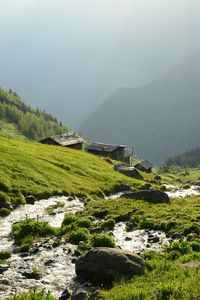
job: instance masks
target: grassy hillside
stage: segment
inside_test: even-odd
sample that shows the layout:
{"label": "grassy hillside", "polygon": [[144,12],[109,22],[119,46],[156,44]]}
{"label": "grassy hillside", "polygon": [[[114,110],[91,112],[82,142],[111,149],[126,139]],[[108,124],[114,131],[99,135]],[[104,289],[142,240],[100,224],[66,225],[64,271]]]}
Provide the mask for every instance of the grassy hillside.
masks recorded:
{"label": "grassy hillside", "polygon": [[136,154],[149,160],[156,163],[162,163],[166,158],[177,154],[199,145],[200,136],[199,127],[200,123],[199,119],[200,109],[199,101],[200,95],[200,52],[187,59],[175,69],[161,78],[145,86],[134,88],[122,88],[113,93],[87,120],[80,129],[84,133],[96,140],[114,143],[121,143],[133,147]]}
{"label": "grassy hillside", "polygon": [[0,121],[0,137],[4,137],[18,139],[26,139],[26,137],[19,132],[16,127],[15,124],[9,123],[5,121],[1,120]]}
{"label": "grassy hillside", "polygon": [[0,89],[0,121],[4,121],[3,128],[0,122],[0,131],[4,128],[5,123],[7,123],[11,126],[8,129],[3,131],[3,134],[0,132],[0,136],[4,136],[13,137],[13,131],[17,131],[17,134],[14,133],[14,137],[17,138],[21,135],[23,135],[30,139],[35,140],[41,139],[49,136],[65,132],[67,131],[67,128],[58,123],[57,119],[48,114],[44,111],[38,109],[34,109],[27,105],[17,93],[11,90],[7,91],[1,88]]}
{"label": "grassy hillside", "polygon": [[[0,138],[0,198],[5,197],[15,203],[24,200],[23,195],[32,194],[42,198],[55,194],[66,194],[87,196],[94,199],[73,217],[75,223],[82,221],[91,223],[91,216],[97,217],[102,230],[101,237],[108,242],[112,237],[108,235],[110,229],[102,226],[110,222],[126,221],[127,229],[147,229],[162,230],[169,234],[180,233],[182,238],[178,241],[174,241],[160,252],[149,251],[142,254],[146,264],[145,275],[137,276],[128,282],[116,282],[113,288],[100,290],[103,299],[128,300],[134,299],[147,300],[153,299],[158,300],[170,299],[197,300],[200,292],[199,287],[200,274],[199,270],[200,252],[198,237],[200,233],[199,206],[199,195],[182,199],[171,199],[171,204],[155,204],[144,201],[124,198],[103,200],[104,193],[117,190],[120,184],[127,184],[136,189],[142,186],[145,182],[129,178],[114,171],[112,162],[81,151],[60,147],[44,145],[34,142]],[[16,242],[20,243],[31,246],[33,239],[48,235],[60,237],[64,235],[72,239],[84,233],[88,238],[87,242],[93,241],[93,236],[86,228],[72,227],[75,232],[65,232],[65,226],[57,229],[47,226],[45,222],[25,220],[13,227],[13,232]],[[168,174],[162,175],[162,182],[184,185],[187,181],[200,177],[200,170],[190,170],[185,173]],[[47,299],[43,291],[31,292],[18,297],[13,296],[9,299],[29,300],[33,298],[38,300]],[[33,232],[29,233],[29,244],[27,244],[27,234],[23,240],[24,231],[30,224]],[[47,233],[42,231],[40,236],[37,229],[43,225]],[[153,180],[153,175],[144,175],[146,180]],[[67,224],[72,215],[67,214],[64,220]],[[95,243],[91,245],[85,243],[85,247],[94,247]],[[49,295],[49,299],[56,299]]]}
{"label": "grassy hillside", "polygon": [[100,158],[82,151],[53,146],[44,145],[37,143],[0,138],[0,190],[5,191],[9,190],[9,197],[13,198],[13,194],[17,191],[24,195],[31,194],[41,197],[54,194],[65,194],[102,197],[105,192],[116,190],[120,183],[128,184],[134,187],[138,187],[142,182],[138,180],[131,179],[114,171],[113,170],[113,165]]}

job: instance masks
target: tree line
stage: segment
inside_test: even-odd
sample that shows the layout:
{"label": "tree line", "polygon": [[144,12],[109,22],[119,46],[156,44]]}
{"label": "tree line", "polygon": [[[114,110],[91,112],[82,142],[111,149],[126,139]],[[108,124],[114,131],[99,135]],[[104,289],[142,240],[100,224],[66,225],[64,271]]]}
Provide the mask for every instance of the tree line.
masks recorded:
{"label": "tree line", "polygon": [[165,165],[168,166],[173,166],[188,167],[192,167],[192,168],[200,166],[200,147],[196,147],[196,148],[189,150],[179,155],[174,156],[170,157],[165,161]]}
{"label": "tree line", "polygon": [[33,140],[37,140],[42,139],[46,137],[62,133],[68,131],[67,127],[63,126],[62,123],[58,123],[57,119],[48,114],[44,111],[39,110],[38,108],[35,110],[29,106],[24,103],[21,98],[17,93],[12,91],[13,90],[6,91],[0,87],[0,120],[3,120],[9,123],[15,124],[15,125],[19,132],[29,139]]}

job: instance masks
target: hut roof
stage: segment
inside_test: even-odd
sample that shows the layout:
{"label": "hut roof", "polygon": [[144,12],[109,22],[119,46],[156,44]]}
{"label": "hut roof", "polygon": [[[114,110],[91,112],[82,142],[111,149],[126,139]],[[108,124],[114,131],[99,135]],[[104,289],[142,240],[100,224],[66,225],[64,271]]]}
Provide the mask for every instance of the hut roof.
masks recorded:
{"label": "hut roof", "polygon": [[90,151],[102,151],[110,153],[120,148],[126,148],[126,145],[118,145],[110,144],[100,143],[94,142],[96,143],[93,143],[86,148]]}
{"label": "hut roof", "polygon": [[84,139],[79,136],[78,134],[74,133],[63,133],[65,134],[54,135],[56,136],[52,136],[49,138],[53,140],[57,143],[62,146],[67,146],[75,144],[82,143],[84,142]]}
{"label": "hut roof", "polygon": [[146,160],[144,160],[140,162],[135,165],[135,167],[139,165],[143,167],[145,169],[149,169],[153,167],[153,164]]}

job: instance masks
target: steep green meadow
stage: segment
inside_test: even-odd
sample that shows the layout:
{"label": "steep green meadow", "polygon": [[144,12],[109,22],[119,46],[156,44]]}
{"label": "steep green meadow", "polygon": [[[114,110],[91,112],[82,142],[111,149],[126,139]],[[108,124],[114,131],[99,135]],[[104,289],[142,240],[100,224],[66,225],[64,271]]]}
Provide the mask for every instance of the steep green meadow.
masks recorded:
{"label": "steep green meadow", "polygon": [[23,139],[23,140],[27,138],[19,132],[14,124],[9,123],[2,120],[0,120],[0,137],[10,138],[19,139]]}
{"label": "steep green meadow", "polygon": [[1,195],[5,196],[8,201],[10,197],[11,202],[15,204],[22,195],[34,195],[40,198],[52,195],[64,194],[98,198],[103,196],[105,193],[117,190],[120,184],[128,184],[137,189],[143,182],[138,180],[132,179],[113,171],[113,165],[100,158],[82,151],[53,146],[44,145],[37,143],[26,141],[21,141],[10,139],[0,138],[0,187]]}

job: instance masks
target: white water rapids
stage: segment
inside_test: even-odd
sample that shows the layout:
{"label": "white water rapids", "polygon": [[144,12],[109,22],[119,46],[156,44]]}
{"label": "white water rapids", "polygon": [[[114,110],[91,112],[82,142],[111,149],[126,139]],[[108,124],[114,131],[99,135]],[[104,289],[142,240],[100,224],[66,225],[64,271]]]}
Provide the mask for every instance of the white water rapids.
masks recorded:
{"label": "white water rapids", "polygon": [[[59,297],[64,289],[72,283],[72,280],[75,275],[75,268],[72,262],[73,254],[76,248],[76,246],[69,244],[63,240],[61,245],[57,247],[53,246],[55,239],[46,239],[42,242],[38,243],[38,252],[33,255],[29,255],[25,257],[20,256],[20,254],[12,254],[10,261],[10,265],[8,269],[0,275],[0,300],[4,300],[12,294],[21,292],[30,289],[38,288],[40,289],[44,288],[53,292],[56,297]],[[11,212],[11,214],[4,218],[0,218],[0,250],[12,249],[13,240],[9,236],[11,229],[13,223],[18,222],[27,218],[37,219],[41,221],[48,221],[52,226],[59,227],[63,220],[65,213],[70,211],[75,212],[82,209],[84,205],[78,198],[68,201],[72,198],[61,196],[63,197],[54,197],[44,200],[36,201],[34,205],[24,205]],[[22,273],[28,270],[33,270],[36,268],[41,272],[42,278],[38,280],[23,278]],[[49,215],[46,208],[61,201],[65,203],[64,207],[55,210],[56,214],[54,215]]]}

